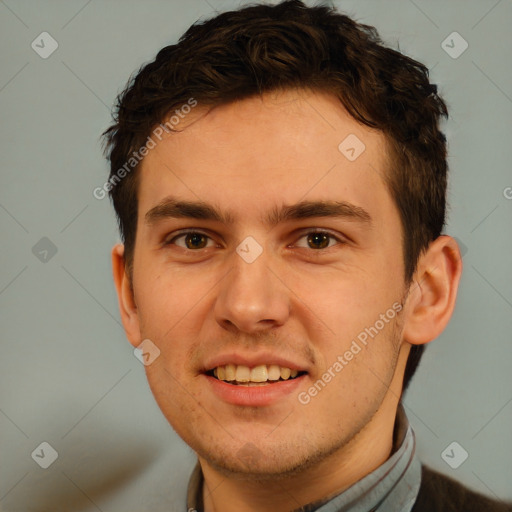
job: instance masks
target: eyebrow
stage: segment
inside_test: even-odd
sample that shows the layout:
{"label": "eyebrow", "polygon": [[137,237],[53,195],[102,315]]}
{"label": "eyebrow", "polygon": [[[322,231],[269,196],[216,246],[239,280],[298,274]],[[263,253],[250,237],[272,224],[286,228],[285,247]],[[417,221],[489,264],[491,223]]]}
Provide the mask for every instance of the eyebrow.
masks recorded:
{"label": "eyebrow", "polygon": [[[344,201],[302,201],[293,205],[286,205],[279,207],[274,207],[267,215],[262,218],[263,223],[269,227],[273,227],[282,222],[320,217],[336,217],[360,222],[369,226],[373,223],[368,212],[363,208]],[[187,218],[216,221],[228,225],[235,225],[235,216],[229,211],[224,212],[212,205],[201,201],[185,201],[167,197],[145,214],[145,224],[152,225],[169,218]]]}

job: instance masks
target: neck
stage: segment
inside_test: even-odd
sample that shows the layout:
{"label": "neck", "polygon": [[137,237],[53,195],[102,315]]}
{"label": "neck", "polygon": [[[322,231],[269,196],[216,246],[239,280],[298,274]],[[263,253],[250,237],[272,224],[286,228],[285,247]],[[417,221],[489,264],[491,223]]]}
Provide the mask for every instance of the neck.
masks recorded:
{"label": "neck", "polygon": [[349,443],[330,455],[314,466],[309,468],[302,473],[266,481],[242,480],[235,476],[231,477],[221,474],[213,468],[203,458],[199,459],[204,477],[203,499],[206,512],[278,512],[294,510],[313,502],[339,494],[383,464],[391,456],[393,437],[393,432],[398,402],[397,397],[391,395],[386,398],[377,412],[370,421]]}

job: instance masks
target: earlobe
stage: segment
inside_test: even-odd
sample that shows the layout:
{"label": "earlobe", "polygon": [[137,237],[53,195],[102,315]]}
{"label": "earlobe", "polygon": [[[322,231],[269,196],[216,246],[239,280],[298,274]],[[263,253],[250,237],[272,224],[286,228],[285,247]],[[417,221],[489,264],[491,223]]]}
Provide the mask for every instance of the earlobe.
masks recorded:
{"label": "earlobe", "polygon": [[429,248],[420,257],[414,277],[410,287],[407,302],[407,317],[404,324],[403,339],[413,345],[425,344],[438,337],[448,324],[454,310],[458,287],[462,270],[462,261],[458,245],[452,237],[446,236],[440,236],[430,244]]}
{"label": "earlobe", "polygon": [[124,245],[118,244],[113,247],[111,255],[112,261],[113,277],[117,293],[121,319],[125,330],[126,335],[131,344],[136,347],[140,344],[141,338],[138,313],[130,280],[126,271],[124,255]]}

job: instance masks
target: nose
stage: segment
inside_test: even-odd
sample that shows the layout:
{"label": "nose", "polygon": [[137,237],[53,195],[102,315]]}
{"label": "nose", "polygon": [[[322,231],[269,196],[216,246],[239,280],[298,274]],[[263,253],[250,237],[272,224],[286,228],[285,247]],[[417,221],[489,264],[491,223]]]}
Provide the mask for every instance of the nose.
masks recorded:
{"label": "nose", "polygon": [[214,310],[216,320],[224,329],[242,331],[248,333],[253,333],[283,325],[288,319],[290,312],[290,299],[287,288],[279,278],[276,270],[271,268],[271,258],[264,252],[254,261],[250,264],[236,253],[232,254],[232,268],[221,282]]}

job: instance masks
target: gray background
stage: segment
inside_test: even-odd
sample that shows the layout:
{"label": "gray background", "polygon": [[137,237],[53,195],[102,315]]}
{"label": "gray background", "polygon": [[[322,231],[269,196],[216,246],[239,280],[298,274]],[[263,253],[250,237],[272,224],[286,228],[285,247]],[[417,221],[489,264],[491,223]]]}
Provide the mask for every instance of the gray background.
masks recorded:
{"label": "gray background", "polygon": [[[4,511],[159,511],[184,510],[184,492],[195,457],[173,432],[158,409],[147,386],[143,365],[136,359],[120,325],[111,274],[109,251],[118,238],[113,212],[107,199],[97,201],[91,192],[107,178],[107,165],[100,152],[99,135],[110,122],[110,106],[131,73],[198,19],[235,6],[241,2],[213,0],[165,1],[6,1],[0,2],[1,76],[0,80],[1,154],[0,225],[2,232],[0,283],[1,348],[0,365],[0,508]],[[449,1],[338,1],[335,5],[362,22],[376,25],[386,42],[428,65],[450,107],[451,117],[445,128],[450,146],[449,232],[462,242],[465,268],[457,308],[448,329],[428,349],[404,402],[417,435],[420,459],[484,493],[503,499],[512,499],[512,380],[509,375],[512,361],[512,273],[510,267],[512,248],[512,191],[511,154],[512,75],[510,67],[512,0]],[[45,440],[58,452],[58,459],[47,469],[42,469],[30,455]],[[440,455],[455,440],[470,454],[466,461],[453,470]],[[60,46],[48,59],[42,59],[30,45],[45,30]],[[440,45],[455,30],[470,44],[467,50],[455,60]],[[45,236],[58,248],[53,256],[47,241],[38,242]],[[453,458],[463,453],[456,447]],[[461,49],[460,42],[447,43]]]}

